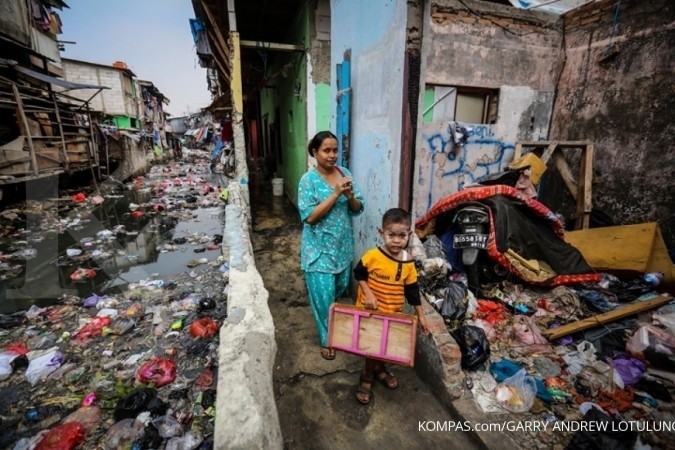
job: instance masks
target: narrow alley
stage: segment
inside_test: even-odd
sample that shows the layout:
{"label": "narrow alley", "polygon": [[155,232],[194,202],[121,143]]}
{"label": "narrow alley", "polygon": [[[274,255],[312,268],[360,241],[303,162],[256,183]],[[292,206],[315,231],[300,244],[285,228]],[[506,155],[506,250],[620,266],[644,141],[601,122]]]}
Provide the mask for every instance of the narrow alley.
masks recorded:
{"label": "narrow alley", "polygon": [[[252,241],[257,267],[269,292],[269,305],[275,324],[275,333],[278,349],[273,373],[274,391],[285,449],[439,448],[454,449],[482,448],[472,441],[470,433],[454,433],[446,431],[425,431],[424,424],[428,421],[443,423],[462,420],[444,409],[430,389],[417,375],[414,369],[392,366],[393,373],[399,378],[400,386],[392,392],[380,385],[374,386],[374,401],[366,406],[357,403],[355,393],[358,379],[363,367],[363,359],[339,351],[334,361],[325,361],[319,354],[318,337],[309,306],[299,259],[299,247],[301,228],[297,210],[285,197],[273,196],[269,184],[251,186],[253,226]],[[342,302],[351,302],[350,298],[343,298]]]}

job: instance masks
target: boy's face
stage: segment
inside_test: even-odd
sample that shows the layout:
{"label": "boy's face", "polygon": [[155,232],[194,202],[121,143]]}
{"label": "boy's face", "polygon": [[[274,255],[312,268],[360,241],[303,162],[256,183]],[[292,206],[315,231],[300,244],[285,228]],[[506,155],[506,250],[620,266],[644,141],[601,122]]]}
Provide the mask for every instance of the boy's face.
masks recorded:
{"label": "boy's face", "polygon": [[398,256],[407,245],[408,239],[410,235],[409,225],[404,223],[390,223],[385,225],[383,229],[379,229],[380,234],[384,242],[384,246],[388,254],[395,257]]}

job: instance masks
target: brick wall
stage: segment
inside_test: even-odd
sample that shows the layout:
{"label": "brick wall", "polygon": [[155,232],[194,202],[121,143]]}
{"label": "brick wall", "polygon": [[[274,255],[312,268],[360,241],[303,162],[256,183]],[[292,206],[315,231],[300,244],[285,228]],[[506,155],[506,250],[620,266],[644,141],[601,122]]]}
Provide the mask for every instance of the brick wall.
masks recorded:
{"label": "brick wall", "polygon": [[[589,30],[601,24],[612,23],[616,10],[617,0],[597,0],[597,1],[586,4],[578,8],[571,10],[563,16],[564,22],[564,29],[566,33],[574,30]],[[624,2],[624,7],[622,8],[625,12],[626,7]]]}

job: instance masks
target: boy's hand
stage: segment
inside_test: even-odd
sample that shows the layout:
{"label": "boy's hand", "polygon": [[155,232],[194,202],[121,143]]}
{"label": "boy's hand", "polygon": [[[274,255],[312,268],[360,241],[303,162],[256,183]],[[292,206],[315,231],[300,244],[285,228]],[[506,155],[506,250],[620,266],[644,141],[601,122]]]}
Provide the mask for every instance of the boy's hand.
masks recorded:
{"label": "boy's hand", "polygon": [[376,297],[370,292],[371,293],[366,293],[364,299],[364,308],[369,309],[376,310],[378,307],[378,302]]}
{"label": "boy's hand", "polygon": [[418,314],[418,323],[421,333],[425,336],[429,335],[429,331],[426,318],[424,314]]}

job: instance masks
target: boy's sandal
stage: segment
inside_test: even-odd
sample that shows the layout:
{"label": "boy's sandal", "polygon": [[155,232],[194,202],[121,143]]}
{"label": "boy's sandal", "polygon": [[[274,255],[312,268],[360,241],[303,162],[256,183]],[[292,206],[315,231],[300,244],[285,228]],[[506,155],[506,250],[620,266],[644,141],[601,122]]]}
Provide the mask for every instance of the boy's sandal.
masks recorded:
{"label": "boy's sandal", "polygon": [[322,347],[320,354],[324,359],[329,360],[334,360],[336,356],[336,353],[334,349],[326,347]]}
{"label": "boy's sandal", "polygon": [[375,374],[375,379],[381,383],[389,389],[393,390],[398,387],[398,381],[394,375],[389,372],[384,368],[382,371]]}
{"label": "boy's sandal", "polygon": [[372,389],[365,387],[364,383],[372,385],[373,380],[368,380],[361,374],[359,385],[356,391],[356,398],[360,403],[365,405],[370,403],[373,397]]}

